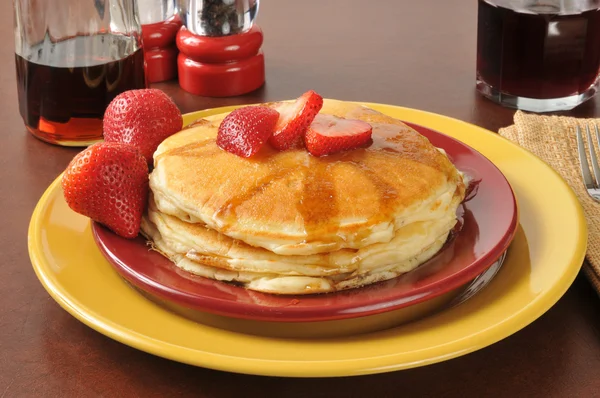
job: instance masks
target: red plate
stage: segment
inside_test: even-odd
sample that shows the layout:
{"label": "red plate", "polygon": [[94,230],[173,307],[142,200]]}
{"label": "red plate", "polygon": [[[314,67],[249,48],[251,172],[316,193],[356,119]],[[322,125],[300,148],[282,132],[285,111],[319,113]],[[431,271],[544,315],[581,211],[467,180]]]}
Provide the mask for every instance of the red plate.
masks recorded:
{"label": "red plate", "polygon": [[284,322],[310,322],[352,318],[377,314],[410,306],[433,298],[461,287],[486,270],[506,251],[516,231],[518,218],[515,198],[508,182],[499,170],[484,156],[461,142],[438,132],[409,123],[414,128],[429,139],[433,145],[443,148],[457,167],[480,182],[477,195],[461,207],[462,228],[434,258],[412,271],[394,279],[360,288],[334,293],[305,296],[281,296],[255,292],[241,287],[196,276],[179,269],[172,262],[156,252],[149,250],[143,238],[129,240],[119,237],[95,222],[92,227],[95,240],[104,255],[120,275],[136,287],[149,294],[180,306],[224,316],[254,320]]}

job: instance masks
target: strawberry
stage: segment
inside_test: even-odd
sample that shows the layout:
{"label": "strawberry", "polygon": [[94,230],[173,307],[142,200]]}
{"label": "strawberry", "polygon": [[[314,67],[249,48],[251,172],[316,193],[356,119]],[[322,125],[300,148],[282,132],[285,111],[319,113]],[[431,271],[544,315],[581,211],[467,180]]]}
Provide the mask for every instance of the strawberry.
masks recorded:
{"label": "strawberry", "polygon": [[350,119],[346,119],[330,115],[318,114],[308,129],[304,138],[306,147],[311,154],[315,156],[321,156],[359,147],[364,145],[370,141],[372,132],[372,126],[364,121]]}
{"label": "strawberry", "polygon": [[271,135],[279,117],[279,113],[275,110],[271,108],[263,106],[247,106],[235,110],[225,117],[219,126],[216,143],[221,148],[240,157],[249,157],[258,152]]}
{"label": "strawberry", "polygon": [[105,112],[103,121],[104,139],[108,142],[120,142],[133,145],[139,149],[151,166],[153,153],[162,141],[182,129],[183,121],[181,113],[170,97],[160,90],[156,89],[140,89],[126,91],[116,96],[108,106]]}
{"label": "strawberry", "polygon": [[302,137],[313,120],[323,106],[323,98],[313,90],[310,90],[297,99],[294,103],[284,103],[276,108],[280,114],[275,130],[269,141],[272,146],[279,150],[285,150],[302,144]]}
{"label": "strawberry", "polygon": [[62,185],[66,202],[72,210],[106,226],[122,237],[131,238],[136,237],[140,229],[142,214],[146,204],[148,192],[148,166],[145,158],[135,147],[121,143],[100,142],[89,147],[74,157],[68,166],[62,178]]}

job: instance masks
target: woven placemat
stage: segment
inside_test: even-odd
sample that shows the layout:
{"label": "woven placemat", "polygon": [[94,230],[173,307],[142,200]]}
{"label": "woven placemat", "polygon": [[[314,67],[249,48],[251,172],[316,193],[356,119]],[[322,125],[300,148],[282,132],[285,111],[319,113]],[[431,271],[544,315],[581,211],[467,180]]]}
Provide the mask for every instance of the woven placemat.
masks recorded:
{"label": "woven placemat", "polygon": [[528,114],[518,110],[514,116],[514,125],[499,130],[499,134],[525,148],[546,162],[564,178],[577,195],[582,206],[587,220],[589,233],[586,260],[583,266],[583,271],[600,295],[600,204],[596,203],[587,193],[583,184],[579,166],[575,125],[584,126],[588,123],[600,123],[598,119],[580,119],[568,117],[551,116]]}

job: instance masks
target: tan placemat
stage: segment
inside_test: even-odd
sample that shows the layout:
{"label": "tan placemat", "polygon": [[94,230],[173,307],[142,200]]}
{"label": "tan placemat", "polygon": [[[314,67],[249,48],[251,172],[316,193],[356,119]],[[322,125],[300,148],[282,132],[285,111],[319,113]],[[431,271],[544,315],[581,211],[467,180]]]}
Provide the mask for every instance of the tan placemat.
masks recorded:
{"label": "tan placemat", "polygon": [[581,127],[588,123],[600,123],[598,119],[579,119],[568,117],[551,116],[528,114],[518,110],[514,116],[514,125],[499,130],[499,134],[525,148],[543,160],[559,173],[573,189],[582,205],[587,220],[589,234],[586,261],[583,266],[584,272],[596,290],[600,295],[600,204],[596,203],[587,193],[583,184],[579,164],[575,127],[578,123]]}

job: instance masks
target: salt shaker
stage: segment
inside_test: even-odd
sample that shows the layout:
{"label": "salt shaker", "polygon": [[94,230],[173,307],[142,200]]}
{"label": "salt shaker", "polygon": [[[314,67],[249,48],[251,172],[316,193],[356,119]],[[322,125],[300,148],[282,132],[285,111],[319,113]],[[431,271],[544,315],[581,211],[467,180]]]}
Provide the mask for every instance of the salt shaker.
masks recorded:
{"label": "salt shaker", "polygon": [[177,75],[177,56],[178,52],[175,43],[175,39],[178,31],[182,24],[180,13],[181,12],[179,4],[181,0],[138,0],[139,4],[139,10],[140,22],[142,26],[142,33],[144,52],[144,58],[146,65],[146,74],[149,82],[152,83],[174,79]]}
{"label": "salt shaker", "polygon": [[219,97],[235,96],[251,92],[264,84],[265,78],[264,56],[261,50],[263,34],[259,26],[254,23],[259,8],[259,0],[187,0],[184,16],[184,25],[177,34],[176,43],[180,52],[178,56],[178,73],[180,86],[185,90],[196,95]]}

